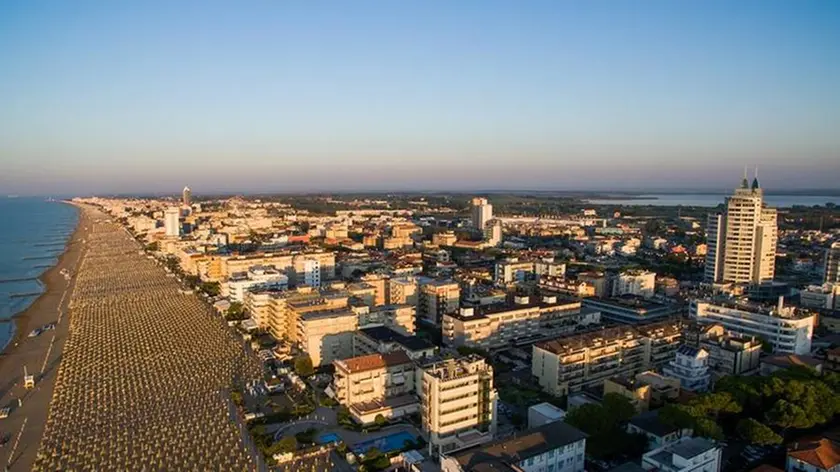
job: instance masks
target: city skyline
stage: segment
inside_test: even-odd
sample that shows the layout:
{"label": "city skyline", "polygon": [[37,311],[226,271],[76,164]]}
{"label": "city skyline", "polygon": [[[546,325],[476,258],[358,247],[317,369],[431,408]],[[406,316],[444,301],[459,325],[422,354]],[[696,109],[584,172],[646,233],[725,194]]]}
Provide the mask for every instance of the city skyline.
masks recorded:
{"label": "city skyline", "polygon": [[502,2],[404,3],[367,2],[323,8],[301,5],[239,7],[212,2],[191,6],[152,2],[141,6],[48,2],[38,6],[0,5],[0,52],[6,58],[0,93],[5,105],[0,111],[0,194],[96,194],[163,192],[189,183],[210,192],[263,192],[521,189],[526,190],[731,189],[742,165],[761,167],[764,186],[775,190],[835,187],[840,175],[840,140],[832,128],[840,119],[840,63],[840,5],[828,2],[755,2],[686,4],[614,2],[604,5],[539,2],[515,5]]}

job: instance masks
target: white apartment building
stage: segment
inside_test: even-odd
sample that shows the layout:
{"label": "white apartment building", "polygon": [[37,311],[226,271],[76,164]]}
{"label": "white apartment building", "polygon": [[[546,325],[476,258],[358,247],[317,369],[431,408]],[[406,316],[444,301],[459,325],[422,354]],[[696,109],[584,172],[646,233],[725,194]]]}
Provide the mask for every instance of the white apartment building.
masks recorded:
{"label": "white apartment building", "polygon": [[493,217],[492,205],[484,198],[473,198],[471,202],[471,209],[472,223],[475,228],[483,232],[487,224]]}
{"label": "white apartment building", "polygon": [[645,470],[663,472],[720,472],[722,449],[708,439],[698,437],[692,438],[685,437],[676,442],[651,451],[644,454],[642,460],[642,466]]}
{"label": "white apartment building", "polygon": [[711,376],[709,366],[709,353],[703,349],[684,345],[677,350],[675,357],[669,364],[663,367],[662,372],[664,376],[670,377],[679,380],[682,389],[694,392],[704,392],[708,390],[710,384]]}
{"label": "white apartment building", "polygon": [[749,187],[745,174],[741,188],[736,189],[734,195],[726,199],[726,209],[724,213],[709,215],[707,226],[707,249],[705,277],[708,282],[723,283],[756,284],[773,280],[775,269],[775,259],[777,239],[777,216],[776,209],[766,207],[763,201],[763,192],[759,185],[757,177]]}
{"label": "white apartment building", "polygon": [[253,266],[247,272],[233,275],[226,283],[222,284],[221,295],[228,297],[230,300],[242,303],[245,299],[245,293],[253,289],[282,290],[287,289],[289,280],[288,276],[270,266]]}
{"label": "white apartment building", "polygon": [[811,285],[799,292],[800,300],[800,305],[807,308],[828,309],[835,309],[840,308],[840,283],[826,283],[822,285]]}
{"label": "white apartment building", "polygon": [[840,284],[840,242],[835,242],[827,249],[826,253],[824,267],[824,283]]}
{"label": "white apartment building", "polygon": [[514,283],[520,283],[525,281],[535,273],[535,263],[532,261],[520,261],[516,258],[509,258],[495,264],[495,273],[494,280],[496,284],[503,285]]}
{"label": "white apartment building", "polygon": [[654,297],[655,291],[656,273],[648,271],[626,271],[618,275],[614,285],[613,296],[630,295],[634,295],[649,298]]}
{"label": "white apartment building", "polygon": [[481,356],[470,355],[461,358],[444,360],[419,367],[417,373],[418,391],[421,401],[421,419],[423,432],[429,437],[429,453],[434,456],[486,443],[493,439],[496,429],[496,407],[497,395],[493,383],[493,369]]}
{"label": "white apartment building", "polygon": [[563,422],[559,421],[521,432],[510,438],[441,457],[441,472],[498,471],[545,472],[583,472],[584,468],[586,444],[586,434]]}
{"label": "white apartment building", "polygon": [[402,349],[383,354],[378,353],[333,361],[335,371],[331,387],[338,402],[348,408],[352,416],[361,424],[370,424],[375,422],[377,416],[381,415],[388,420],[416,413],[419,409],[419,403],[415,393],[415,364]]}
{"label": "white apartment building", "polygon": [[500,220],[494,219],[485,226],[483,230],[484,236],[484,240],[491,246],[497,246],[501,244],[503,240],[503,226]]}
{"label": "white apartment building", "polygon": [[715,300],[693,300],[690,305],[690,317],[702,324],[721,324],[726,330],[741,336],[754,336],[772,344],[774,353],[803,354],[810,354],[815,319],[815,315],[792,306],[785,307],[781,298],[777,306],[771,307],[750,302],[744,299],[717,299]]}
{"label": "white apartment building", "polygon": [[165,235],[168,237],[179,237],[181,233],[180,214],[180,210],[176,207],[170,207],[165,210],[164,215],[164,223]]}
{"label": "white apartment building", "polygon": [[315,288],[319,288],[321,285],[321,265],[318,259],[307,258],[303,260],[302,267],[303,283],[308,286]]}

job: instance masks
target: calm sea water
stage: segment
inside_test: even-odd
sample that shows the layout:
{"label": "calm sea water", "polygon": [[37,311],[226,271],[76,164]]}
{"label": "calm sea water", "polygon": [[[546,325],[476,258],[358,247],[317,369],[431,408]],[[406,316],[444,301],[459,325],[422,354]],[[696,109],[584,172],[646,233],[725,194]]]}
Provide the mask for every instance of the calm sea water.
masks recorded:
{"label": "calm sea water", "polygon": [[37,278],[50,267],[56,264],[58,256],[63,252],[66,243],[75,228],[78,217],[78,210],[71,205],[34,198],[10,198],[0,197],[0,259],[0,350],[11,339],[15,324],[10,321],[11,317],[30,306],[44,288]]}
{"label": "calm sea water", "polygon": [[[685,206],[714,207],[724,202],[726,194],[682,194],[678,195],[664,194],[649,194],[647,195],[639,195],[637,199],[627,199],[619,197],[615,199],[592,199],[587,201],[594,204],[643,206],[647,205],[656,206]],[[768,205],[779,208],[791,207],[801,205],[805,206],[824,205],[828,203],[840,204],[840,197],[832,196],[800,196],[766,195],[765,200]]]}

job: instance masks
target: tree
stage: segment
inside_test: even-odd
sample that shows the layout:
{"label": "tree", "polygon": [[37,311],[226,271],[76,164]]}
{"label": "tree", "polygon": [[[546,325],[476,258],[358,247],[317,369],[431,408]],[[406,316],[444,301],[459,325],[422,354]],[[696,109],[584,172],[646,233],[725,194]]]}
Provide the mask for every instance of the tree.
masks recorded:
{"label": "tree", "polygon": [[225,316],[226,320],[231,321],[240,321],[246,319],[247,315],[241,302],[233,301],[230,305],[226,312]]}
{"label": "tree", "polygon": [[798,405],[794,404],[780,398],[774,405],[773,408],[766,413],[766,418],[769,423],[780,427],[784,429],[793,428],[803,429],[808,428],[814,425],[815,421],[809,417],[805,410]]}
{"label": "tree", "polygon": [[311,359],[308,355],[304,354],[297,357],[294,362],[294,367],[295,371],[298,375],[302,377],[306,377],[310,376],[314,374],[314,369],[313,364]]}
{"label": "tree", "polygon": [[375,418],[375,424],[380,427],[385,426],[388,422],[388,420],[381,414],[377,414]]}
{"label": "tree", "polygon": [[635,405],[626,397],[616,393],[608,393],[603,396],[602,405],[605,411],[604,412],[613,422],[625,422],[630,420],[636,413]]}
{"label": "tree", "polygon": [[736,429],[740,437],[752,444],[761,446],[770,445],[777,445],[783,443],[783,438],[779,435],[775,433],[772,429],[752,418],[739,420]]}
{"label": "tree", "polygon": [[214,297],[220,295],[220,284],[217,282],[202,282],[199,286],[200,290],[210,296]]}
{"label": "tree", "polygon": [[284,436],[278,443],[277,450],[278,448],[278,452],[286,453],[295,452],[298,447],[298,442],[295,436]]}

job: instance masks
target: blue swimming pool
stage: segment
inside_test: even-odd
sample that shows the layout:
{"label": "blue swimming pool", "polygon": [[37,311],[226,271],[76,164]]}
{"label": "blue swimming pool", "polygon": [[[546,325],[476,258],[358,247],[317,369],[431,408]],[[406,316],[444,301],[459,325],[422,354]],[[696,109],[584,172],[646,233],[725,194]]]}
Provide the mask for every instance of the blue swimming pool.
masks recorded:
{"label": "blue swimming pool", "polygon": [[323,444],[336,443],[341,442],[341,438],[337,434],[333,433],[326,433],[319,436],[317,440],[317,444]]}
{"label": "blue swimming pool", "polygon": [[414,441],[415,437],[407,432],[403,431],[386,436],[362,442],[355,445],[350,449],[357,455],[361,455],[373,448],[377,448],[380,452],[387,453],[400,450],[404,447],[406,441]]}

